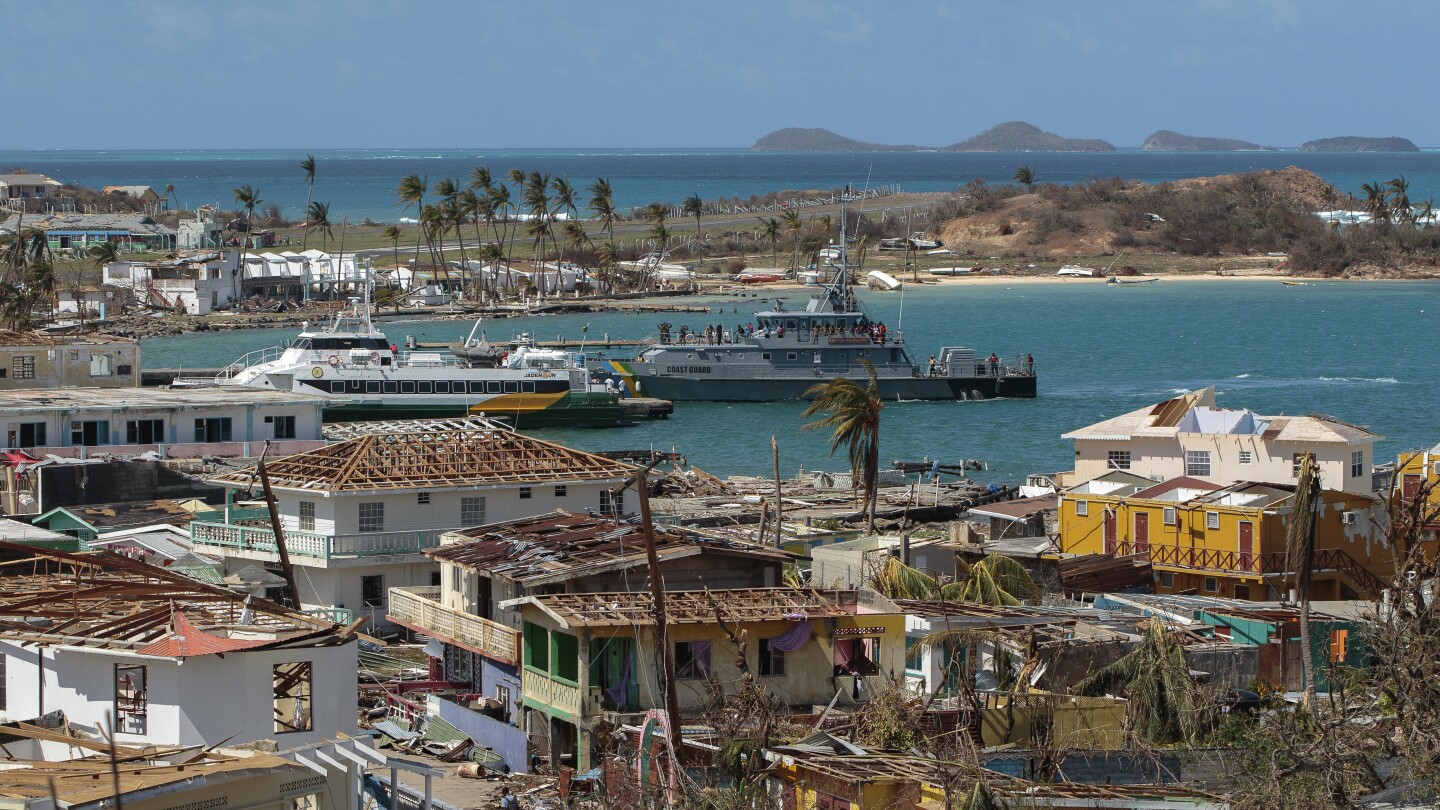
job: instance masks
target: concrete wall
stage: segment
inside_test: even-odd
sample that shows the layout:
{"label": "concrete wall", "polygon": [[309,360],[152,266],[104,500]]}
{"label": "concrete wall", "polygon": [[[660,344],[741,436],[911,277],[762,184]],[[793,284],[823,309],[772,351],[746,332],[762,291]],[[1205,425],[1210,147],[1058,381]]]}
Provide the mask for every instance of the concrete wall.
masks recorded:
{"label": "concrete wall", "polygon": [[[107,713],[114,710],[116,664],[146,666],[149,720],[143,734],[118,728],[117,740],[123,744],[148,743],[164,745],[216,744],[229,737],[231,745],[262,739],[276,739],[282,748],[311,744],[340,733],[355,734],[357,673],[356,647],[353,642],[331,647],[229,653],[223,658],[207,656],[177,660],[116,651],[67,647],[36,649],[0,639],[0,654],[6,655],[7,704],[2,716],[9,720],[29,719],[51,711],[62,710],[73,723],[99,729]],[[276,664],[310,660],[313,666],[312,731],[276,734],[273,721],[272,669]],[[37,655],[43,655],[44,689],[41,695]]]}
{"label": "concrete wall", "polygon": [[[82,343],[47,346],[0,347],[0,368],[5,372],[0,378],[0,390],[43,389],[62,387],[138,387],[140,378],[140,352],[138,344],[127,342],[89,344]],[[92,357],[103,356],[107,358],[108,373],[93,374]],[[22,370],[28,363],[33,364],[33,376],[18,376],[29,372]],[[122,374],[122,365],[128,369]]]}
{"label": "concrete wall", "polygon": [[[183,408],[171,407],[110,407],[94,406],[35,413],[8,411],[0,401],[0,439],[7,448],[23,448],[43,455],[57,448],[77,446],[72,440],[71,423],[75,421],[108,421],[109,435],[102,445],[127,446],[138,452],[155,447],[155,443],[141,445],[128,443],[127,422],[135,420],[161,420],[164,424],[161,444],[172,445],[166,453],[173,457],[198,440],[195,429],[195,419],[230,418],[232,427],[231,441],[235,443],[252,442],[258,445],[268,439],[276,439],[274,421],[267,422],[266,418],[295,417],[295,440],[322,441],[321,403],[255,404],[199,404]],[[20,425],[45,423],[46,445],[25,445],[20,442]],[[281,452],[301,452],[296,447]]]}
{"label": "concrete wall", "polygon": [[173,470],[158,462],[134,460],[75,466],[50,466],[34,471],[39,477],[39,514],[58,507],[151,500],[169,498],[177,499],[198,498],[214,503],[224,502],[224,490]]}

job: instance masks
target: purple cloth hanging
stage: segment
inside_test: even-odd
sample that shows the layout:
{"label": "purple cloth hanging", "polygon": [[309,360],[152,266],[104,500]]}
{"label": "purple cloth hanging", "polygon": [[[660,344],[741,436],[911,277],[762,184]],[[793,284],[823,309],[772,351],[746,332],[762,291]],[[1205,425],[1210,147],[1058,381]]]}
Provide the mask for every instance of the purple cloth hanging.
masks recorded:
{"label": "purple cloth hanging", "polygon": [[785,652],[793,652],[799,649],[810,640],[812,633],[812,623],[808,621],[801,621],[781,635],[769,640],[770,649]]}
{"label": "purple cloth hanging", "polygon": [[710,663],[710,641],[695,641],[692,646],[696,674],[703,678],[707,678],[711,676]]}
{"label": "purple cloth hanging", "polygon": [[632,677],[631,656],[628,650],[622,657],[622,663],[619,682],[605,690],[606,694],[616,706],[623,710],[627,705],[628,693]]}

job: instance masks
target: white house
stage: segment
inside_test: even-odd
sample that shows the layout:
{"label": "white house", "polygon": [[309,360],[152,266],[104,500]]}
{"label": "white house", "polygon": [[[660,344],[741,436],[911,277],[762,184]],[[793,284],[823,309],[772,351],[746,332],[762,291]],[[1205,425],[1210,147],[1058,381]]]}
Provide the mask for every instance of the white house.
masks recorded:
{"label": "white house", "polygon": [[[328,622],[107,552],[38,552],[31,563],[14,567],[0,596],[0,661],[5,685],[0,719],[25,721],[60,710],[72,724],[98,732],[113,715],[117,743],[175,746],[206,746],[276,739],[282,748],[312,744],[339,733],[355,734],[357,719],[357,651],[354,636]],[[0,545],[8,553],[31,553],[35,550],[9,543]]]}
{"label": "white house", "polygon": [[182,309],[187,314],[207,315],[215,309],[228,306],[239,297],[238,266],[238,251],[202,253],[154,262],[114,262],[103,267],[102,285],[128,290],[135,300],[151,306],[174,310]]}
{"label": "white house", "polygon": [[258,457],[267,440],[272,442],[272,452],[289,454],[323,446],[322,407],[331,400],[328,396],[274,391],[236,386],[216,386],[190,389],[138,388],[123,389],[65,388],[8,391],[0,403],[0,428],[6,449],[21,449],[38,459],[47,456],[80,457],[104,454],[134,456],[152,452],[168,458]]}
{"label": "white house", "polygon": [[[627,512],[624,496],[611,492],[634,471],[628,465],[519,434],[497,425],[456,430],[366,435],[267,463],[266,467],[283,525],[288,556],[297,567],[300,601],[305,608],[335,608],[337,617],[366,614],[376,624],[386,621],[389,588],[439,585],[439,565],[421,552],[437,545],[443,532],[565,509],[613,514]],[[280,560],[268,518],[248,511],[232,512],[229,521],[191,523],[193,551],[223,558],[228,574],[257,562],[273,564]],[[237,490],[259,490],[254,470],[244,470],[217,477],[213,482]]]}
{"label": "white house", "polygon": [[1300,416],[1263,416],[1247,410],[1217,409],[1212,386],[1063,434],[1075,442],[1075,468],[1064,483],[1069,487],[1114,470],[1125,470],[1158,482],[1186,476],[1199,478],[1223,487],[1244,481],[1293,485],[1298,471],[1298,455],[1313,451],[1325,489],[1368,495],[1372,492],[1373,445],[1383,436],[1323,414]]}

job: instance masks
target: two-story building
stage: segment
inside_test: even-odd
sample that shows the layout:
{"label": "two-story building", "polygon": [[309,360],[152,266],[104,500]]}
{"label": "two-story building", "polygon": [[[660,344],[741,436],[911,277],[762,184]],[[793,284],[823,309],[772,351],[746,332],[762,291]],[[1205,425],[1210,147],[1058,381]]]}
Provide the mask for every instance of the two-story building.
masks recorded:
{"label": "two-story building", "polygon": [[[519,727],[521,611],[500,606],[519,597],[549,593],[589,593],[644,590],[650,575],[641,525],[595,514],[556,513],[461,530],[442,535],[441,546],[425,553],[440,564],[440,585],[426,588],[391,588],[389,620],[441,642],[440,671],[448,685],[463,684],[469,693],[491,699],[500,707],[497,719]],[[795,558],[786,552],[729,538],[668,526],[656,526],[653,532],[660,575],[667,589],[686,590],[708,587],[722,589],[772,587],[781,584],[784,565]]]}
{"label": "two-story building", "polygon": [[63,184],[42,174],[34,173],[0,174],[0,204],[4,204],[8,207],[21,209],[28,204],[31,211],[36,209],[32,203],[43,203],[56,197]]}
{"label": "two-story building", "polygon": [[[765,683],[779,700],[804,710],[838,699],[847,705],[862,699],[886,679],[904,677],[905,616],[893,603],[869,591],[824,591],[791,587],[735,590],[666,591],[668,650],[674,661],[677,697],[681,716],[695,717],[707,706],[710,682],[732,683],[748,674]],[[531,595],[511,603],[522,610],[522,698],[533,739],[547,740],[552,764],[572,762],[581,770],[592,768],[611,744],[604,729],[636,720],[646,711],[665,706],[654,604],[648,592]]]}
{"label": "two-story building", "polygon": [[8,392],[25,389],[54,389],[66,387],[82,387],[120,388],[138,386],[140,379],[140,351],[137,341],[96,336],[64,337],[0,329],[0,391]]}
{"label": "two-story building", "polygon": [[[1069,554],[1145,555],[1151,563],[1156,593],[1194,593],[1260,601],[1279,600],[1295,587],[1297,567],[1285,555],[1294,485],[1247,482],[1225,486],[1184,476],[1144,488],[1124,487],[1101,493],[1084,485],[1060,495],[1060,551]],[[1395,565],[1390,548],[1383,542],[1385,511],[1372,496],[1326,489],[1317,496],[1324,509],[1317,515],[1311,599],[1378,598]]]}
{"label": "two-story building", "polygon": [[206,315],[216,309],[230,306],[239,296],[239,251],[213,251],[148,262],[111,262],[102,269],[102,282],[105,286],[127,291],[130,298],[143,304],[196,315]]}
{"label": "two-story building", "polygon": [[1160,482],[1188,475],[1224,486],[1244,481],[1291,485],[1296,479],[1300,454],[1313,452],[1324,488],[1368,496],[1373,490],[1373,446],[1382,437],[1366,429],[1322,414],[1303,416],[1263,416],[1248,410],[1217,409],[1212,386],[1063,434],[1075,442],[1075,471],[1064,476],[1067,488],[1114,470],[1124,470]]}
{"label": "two-story building", "polygon": [[204,747],[275,739],[284,748],[319,742],[338,733],[354,735],[357,721],[357,655],[355,638],[337,625],[108,552],[65,553],[0,542],[0,551],[22,558],[11,565],[0,593],[0,719],[25,721],[59,710],[72,723],[99,735],[112,718],[117,744]]}
{"label": "two-story building", "polygon": [[[450,530],[546,513],[561,507],[611,514],[628,512],[624,496],[613,491],[634,471],[630,466],[491,425],[428,432],[367,434],[265,464],[275,496],[289,558],[298,569],[299,602],[308,609],[335,609],[338,616],[366,614],[374,623],[385,623],[390,587],[438,586],[440,581],[439,565],[422,552],[438,545],[440,536]],[[279,555],[266,509],[232,510],[226,522],[192,522],[193,551],[224,559],[228,574],[258,562],[278,571]],[[259,492],[257,470],[244,469],[211,480],[234,491]]]}

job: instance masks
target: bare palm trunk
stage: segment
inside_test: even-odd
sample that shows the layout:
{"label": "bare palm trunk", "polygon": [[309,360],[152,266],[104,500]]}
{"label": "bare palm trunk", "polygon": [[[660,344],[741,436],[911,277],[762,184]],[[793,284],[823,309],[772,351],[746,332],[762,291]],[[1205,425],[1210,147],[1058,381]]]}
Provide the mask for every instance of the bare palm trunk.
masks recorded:
{"label": "bare palm trunk", "polygon": [[302,252],[308,248],[308,235],[310,231],[309,222],[311,199],[313,192],[313,179],[309,184],[307,191],[307,197],[306,206],[304,214],[306,219],[306,227],[304,231],[304,235],[302,241]]}

